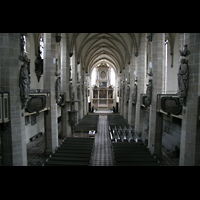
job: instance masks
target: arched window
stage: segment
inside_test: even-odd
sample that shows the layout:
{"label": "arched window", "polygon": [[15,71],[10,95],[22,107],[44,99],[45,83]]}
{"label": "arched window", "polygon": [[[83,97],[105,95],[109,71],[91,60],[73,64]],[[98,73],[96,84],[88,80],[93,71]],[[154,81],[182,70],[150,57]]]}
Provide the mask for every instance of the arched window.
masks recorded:
{"label": "arched window", "polygon": [[113,68],[111,66],[111,77],[110,84],[114,86],[115,86],[115,72]]}
{"label": "arched window", "polygon": [[150,73],[150,69],[152,69],[152,63],[151,59],[152,61],[151,56],[151,43],[148,39],[147,44],[147,50],[146,54],[147,52],[146,57],[146,77],[148,77],[147,73]]}
{"label": "arched window", "polygon": [[40,54],[42,59],[43,59],[43,55],[44,57],[43,52],[44,46],[43,37],[40,37],[39,43],[41,54]]}
{"label": "arched window", "polygon": [[94,68],[91,74],[91,86],[94,86],[96,83],[96,68]]}
{"label": "arched window", "polygon": [[26,47],[27,45],[26,35],[23,35],[24,43],[24,52],[27,53],[26,49],[28,48]]}
{"label": "arched window", "polygon": [[165,67],[164,82],[164,92],[166,95],[167,91],[167,74],[168,60],[168,39],[166,35],[165,42]]}

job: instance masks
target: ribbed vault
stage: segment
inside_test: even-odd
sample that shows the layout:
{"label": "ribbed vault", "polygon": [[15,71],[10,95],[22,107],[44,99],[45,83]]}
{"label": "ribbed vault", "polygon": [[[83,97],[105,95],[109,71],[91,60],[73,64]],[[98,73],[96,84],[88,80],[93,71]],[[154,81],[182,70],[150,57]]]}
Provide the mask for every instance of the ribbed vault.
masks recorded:
{"label": "ribbed vault", "polygon": [[133,52],[138,52],[138,46],[136,41],[136,37],[135,33],[72,33],[70,40],[70,52],[72,55],[75,46],[76,48],[77,61],[83,67],[90,73],[93,67],[98,65],[99,62],[103,61],[113,66],[117,72],[122,71],[122,69],[126,64],[130,63],[131,56]]}

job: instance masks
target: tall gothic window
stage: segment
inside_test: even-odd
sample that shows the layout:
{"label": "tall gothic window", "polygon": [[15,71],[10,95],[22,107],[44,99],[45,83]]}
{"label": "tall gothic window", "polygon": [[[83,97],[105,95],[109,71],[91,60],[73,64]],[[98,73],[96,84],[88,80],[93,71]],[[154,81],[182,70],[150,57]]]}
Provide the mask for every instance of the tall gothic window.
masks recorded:
{"label": "tall gothic window", "polygon": [[166,37],[165,46],[165,67],[164,82],[164,92],[166,95],[167,91],[167,73],[168,59],[168,40]]}
{"label": "tall gothic window", "polygon": [[24,42],[24,52],[27,52],[26,49],[27,40],[26,42],[26,36],[25,35],[23,36]]}
{"label": "tall gothic window", "polygon": [[111,66],[111,79],[110,84],[114,86],[115,86],[115,72],[113,68]]}
{"label": "tall gothic window", "polygon": [[44,37],[40,37],[39,45],[40,45],[41,56],[42,60],[44,55],[43,54],[44,45],[43,38]]}
{"label": "tall gothic window", "polygon": [[94,68],[91,74],[91,84],[92,86],[96,84],[96,68]]}
{"label": "tall gothic window", "polygon": [[72,66],[72,57],[70,57],[70,78],[72,81],[72,69],[73,71]]}

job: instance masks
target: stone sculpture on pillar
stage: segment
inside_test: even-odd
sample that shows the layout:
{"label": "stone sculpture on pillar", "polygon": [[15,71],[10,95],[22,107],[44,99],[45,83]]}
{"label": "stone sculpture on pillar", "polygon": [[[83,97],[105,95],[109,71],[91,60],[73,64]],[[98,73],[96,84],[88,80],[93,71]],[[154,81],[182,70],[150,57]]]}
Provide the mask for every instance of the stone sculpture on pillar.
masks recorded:
{"label": "stone sculpture on pillar", "polygon": [[179,89],[178,94],[177,92],[179,99],[180,97],[179,101],[181,105],[186,105],[186,101],[188,86],[189,71],[188,60],[184,58],[190,54],[190,52],[187,48],[187,45],[184,45],[184,49],[182,52],[180,49],[180,54],[182,57],[181,61],[180,61],[181,63],[179,67],[179,70],[177,75],[178,77],[178,87]]}
{"label": "stone sculpture on pillar", "polygon": [[41,77],[43,74],[43,59],[41,58],[41,54],[40,47],[38,47],[38,53],[35,63],[35,72],[39,83]]}
{"label": "stone sculpture on pillar", "polygon": [[127,85],[127,101],[129,101],[130,97],[130,87],[131,86]]}
{"label": "stone sculpture on pillar", "polygon": [[69,86],[70,96],[70,101],[74,101],[74,95],[72,81]]}
{"label": "stone sculpture on pillar", "polygon": [[24,47],[25,43],[24,39],[24,35],[22,32],[20,39],[20,51],[19,60],[23,62],[23,66],[22,64],[21,67],[19,77],[20,96],[21,102],[21,106],[23,110],[25,108],[29,97],[30,83],[30,59],[28,59],[27,55],[24,55]]}
{"label": "stone sculpture on pillar", "polygon": [[56,103],[59,105],[61,98],[61,78],[59,77],[57,77],[56,84]]}
{"label": "stone sculpture on pillar", "polygon": [[74,128],[77,123],[78,116],[77,115],[78,111],[76,110],[72,111],[68,111],[69,117],[69,121],[68,119],[70,126],[71,124],[71,126],[72,136],[74,132]]}
{"label": "stone sculpture on pillar", "polygon": [[77,88],[77,98],[79,101],[80,97],[80,85],[78,85]]}
{"label": "stone sculpture on pillar", "polygon": [[145,108],[151,105],[152,93],[152,79],[150,79],[149,82],[150,83],[146,85],[147,87],[146,92],[146,96],[143,96],[143,103],[145,106]]}
{"label": "stone sculpture on pillar", "polygon": [[136,82],[133,89],[134,91],[132,95],[132,99],[135,105],[137,101],[137,85]]}
{"label": "stone sculpture on pillar", "polygon": [[125,85],[124,83],[122,87],[123,93],[123,98],[124,100],[125,92]]}

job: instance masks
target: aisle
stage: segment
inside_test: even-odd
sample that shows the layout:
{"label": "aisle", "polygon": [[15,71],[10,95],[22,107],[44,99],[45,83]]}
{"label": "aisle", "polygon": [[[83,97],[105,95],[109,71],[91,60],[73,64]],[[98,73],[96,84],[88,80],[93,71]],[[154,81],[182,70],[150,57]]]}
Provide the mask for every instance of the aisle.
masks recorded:
{"label": "aisle", "polygon": [[97,129],[97,133],[95,136],[95,144],[93,153],[92,157],[92,161],[91,165],[94,166],[112,166],[113,164],[113,155],[111,147],[111,141],[109,137],[108,130],[108,124],[107,115],[99,115],[99,119]]}

